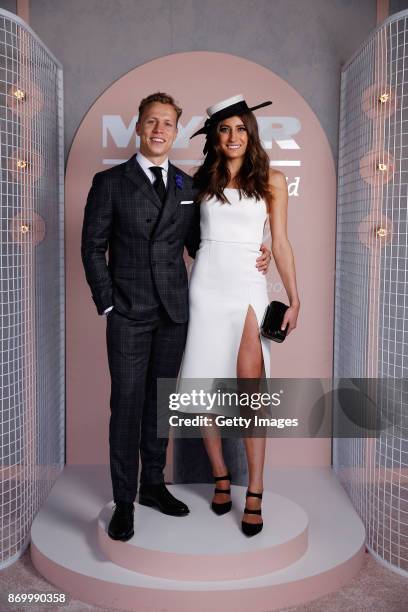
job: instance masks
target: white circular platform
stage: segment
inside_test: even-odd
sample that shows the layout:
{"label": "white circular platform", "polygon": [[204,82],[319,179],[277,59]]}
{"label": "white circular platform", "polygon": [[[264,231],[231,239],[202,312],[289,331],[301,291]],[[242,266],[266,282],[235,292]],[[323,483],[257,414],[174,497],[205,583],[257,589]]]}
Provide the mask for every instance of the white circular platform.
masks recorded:
{"label": "white circular platform", "polygon": [[285,497],[265,491],[262,501],[263,530],[255,536],[249,538],[243,534],[240,527],[245,500],[246,487],[231,486],[232,510],[223,516],[218,516],[212,512],[209,506],[213,494],[214,486],[206,484],[174,485],[168,487],[173,495],[187,504],[191,513],[183,517],[166,516],[157,510],[135,503],[134,527],[135,533],[132,539],[127,542],[113,541],[106,532],[115,505],[111,502],[102,509],[98,519],[98,536],[101,549],[112,562],[127,569],[153,576],[182,580],[219,580],[238,579],[263,575],[283,568],[297,561],[306,551],[308,543],[308,518],[306,513],[299,505]]}
{"label": "white circular platform", "polygon": [[[197,555],[191,552],[195,540],[204,551],[201,530],[208,530],[207,521],[217,521],[220,526],[218,555],[239,556],[244,570],[250,569],[249,554],[267,554],[271,541],[268,536],[269,529],[273,531],[273,500],[280,496],[289,499],[306,511],[309,520],[307,550],[298,560],[277,571],[265,565],[263,575],[251,576],[225,580],[187,580],[184,574],[181,579],[158,576],[157,569],[144,567],[139,571],[130,570],[110,560],[100,546],[101,526],[101,508],[110,507],[111,485],[108,466],[66,466],[34,520],[31,531],[31,556],[36,569],[50,582],[76,599],[102,607],[139,612],[156,612],[161,609],[170,612],[265,612],[297,605],[323,595],[345,584],[358,572],[364,557],[365,528],[340,484],[330,468],[278,468],[264,474],[265,488],[273,496],[263,505],[265,526],[260,534],[247,540],[240,531],[241,512],[244,499],[235,486],[233,496],[235,508],[227,515],[218,518],[209,511],[209,492],[202,488],[203,497],[197,501],[202,509],[200,520],[193,511],[188,517],[169,517],[149,508],[149,520],[157,520],[162,534],[165,530],[168,545],[175,541],[171,532],[176,524],[180,530],[191,521],[197,521],[189,533],[195,532],[193,537],[183,537],[184,544],[190,552],[175,552],[175,559],[185,568],[192,559],[197,563]],[[189,495],[200,495],[196,485],[183,485],[181,498],[191,503]],[[235,554],[231,546],[254,546]],[[145,550],[157,557],[159,553],[151,545]],[[141,538],[140,515],[136,522],[136,532]],[[169,546],[162,554],[166,557],[173,552]],[[127,543],[116,543],[126,549],[134,545]],[[173,492],[179,489],[172,485]],[[279,531],[272,536],[278,538]]]}

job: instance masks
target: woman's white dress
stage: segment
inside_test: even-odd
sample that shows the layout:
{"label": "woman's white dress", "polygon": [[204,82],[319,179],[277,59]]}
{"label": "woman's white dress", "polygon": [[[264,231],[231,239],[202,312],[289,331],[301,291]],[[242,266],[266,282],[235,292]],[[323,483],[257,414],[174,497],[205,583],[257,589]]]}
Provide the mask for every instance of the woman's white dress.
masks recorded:
{"label": "woman's white dress", "polygon": [[[252,306],[260,327],[268,301],[266,277],[256,268],[256,259],[261,255],[260,248],[262,243],[265,224],[268,218],[265,201],[245,197],[238,189],[226,188],[225,193],[230,203],[222,203],[214,197],[200,203],[201,242],[194,261],[189,284],[189,300],[190,310],[187,340],[179,379],[213,379],[236,378],[237,358],[248,307]],[[270,349],[268,340],[260,336],[264,363],[264,376],[270,377]]]}

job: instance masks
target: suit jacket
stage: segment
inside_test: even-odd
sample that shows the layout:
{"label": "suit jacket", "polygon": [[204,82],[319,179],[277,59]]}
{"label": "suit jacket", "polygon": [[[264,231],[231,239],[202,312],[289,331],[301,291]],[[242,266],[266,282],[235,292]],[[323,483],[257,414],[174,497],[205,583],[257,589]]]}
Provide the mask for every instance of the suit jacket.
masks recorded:
{"label": "suit jacket", "polygon": [[[199,206],[195,201],[196,194],[190,176],[170,163],[167,180],[167,196],[163,205],[150,181],[136,160],[135,155],[126,162],[95,175],[86,203],[82,233],[81,252],[87,281],[99,314],[112,305],[121,313],[130,318],[144,320],[160,301],[172,320],[181,323],[188,321],[188,280],[183,255],[184,245],[193,258],[199,246],[200,236]],[[107,263],[105,254],[109,249],[109,262]]]}

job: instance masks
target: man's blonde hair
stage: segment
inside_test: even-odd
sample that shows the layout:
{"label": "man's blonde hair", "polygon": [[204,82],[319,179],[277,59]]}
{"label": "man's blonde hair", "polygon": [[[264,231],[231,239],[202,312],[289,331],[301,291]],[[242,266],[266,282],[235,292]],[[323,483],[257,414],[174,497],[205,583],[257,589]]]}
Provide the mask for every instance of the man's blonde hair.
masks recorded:
{"label": "man's blonde hair", "polygon": [[177,105],[173,97],[168,94],[161,92],[156,92],[146,97],[140,102],[139,109],[139,122],[144,111],[148,105],[158,102],[163,104],[167,104],[171,105],[174,109],[176,113],[177,117],[176,122],[177,123],[182,113],[182,108]]}

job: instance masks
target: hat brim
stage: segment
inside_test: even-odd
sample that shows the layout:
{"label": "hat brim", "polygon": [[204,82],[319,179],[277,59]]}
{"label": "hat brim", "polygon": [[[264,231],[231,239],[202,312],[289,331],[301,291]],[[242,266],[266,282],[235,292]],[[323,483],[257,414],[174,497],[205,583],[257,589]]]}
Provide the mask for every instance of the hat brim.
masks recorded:
{"label": "hat brim", "polygon": [[215,113],[209,118],[205,122],[204,126],[194,133],[190,138],[190,139],[200,134],[209,134],[210,130],[222,120],[235,115],[241,115],[270,105],[274,102],[268,101],[259,104],[252,107],[248,107],[245,101],[241,101],[237,103],[227,107]]}

